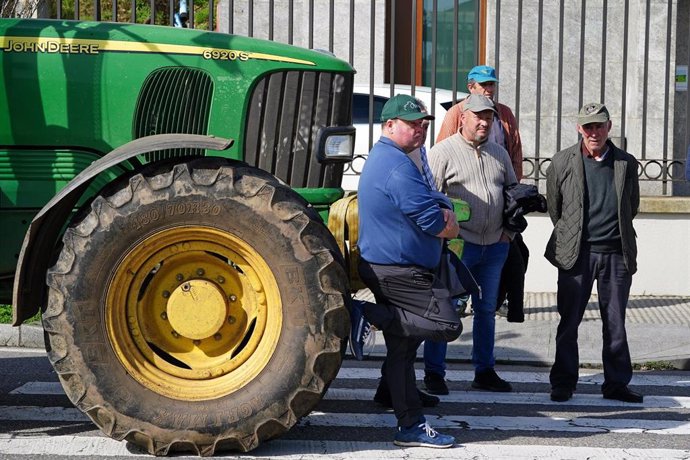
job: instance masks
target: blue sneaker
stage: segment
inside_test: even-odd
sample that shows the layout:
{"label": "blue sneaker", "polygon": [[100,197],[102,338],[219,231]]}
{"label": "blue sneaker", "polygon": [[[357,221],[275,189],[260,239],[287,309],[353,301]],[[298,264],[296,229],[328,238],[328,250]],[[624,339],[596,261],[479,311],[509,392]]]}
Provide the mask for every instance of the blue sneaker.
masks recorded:
{"label": "blue sneaker", "polygon": [[352,354],[356,359],[360,361],[364,359],[364,345],[371,332],[371,324],[364,318],[363,311],[363,301],[353,300],[350,314],[351,324],[350,339],[349,343]]}
{"label": "blue sneaker", "polygon": [[409,428],[399,427],[394,439],[394,444],[398,446],[407,447],[420,447],[443,448],[451,448],[455,443],[455,439],[453,436],[441,434],[437,432],[429,426],[428,422],[425,421]]}

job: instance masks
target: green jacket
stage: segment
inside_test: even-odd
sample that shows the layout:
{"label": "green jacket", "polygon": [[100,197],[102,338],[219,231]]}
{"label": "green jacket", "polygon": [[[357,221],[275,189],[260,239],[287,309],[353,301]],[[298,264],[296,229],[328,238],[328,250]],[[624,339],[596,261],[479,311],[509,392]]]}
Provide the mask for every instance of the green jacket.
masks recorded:
{"label": "green jacket", "polygon": [[[581,142],[555,154],[547,171],[547,191],[548,211],[555,228],[546,246],[545,257],[557,268],[566,270],[573,267],[579,256],[583,232],[585,183],[583,157],[581,151]],[[613,153],[614,165],[614,177],[618,206],[618,218],[622,244],[622,250],[626,267],[632,275],[637,271],[636,259],[637,255],[636,236],[632,221],[638,211],[640,199],[639,195],[638,168],[637,160],[631,155],[619,149],[610,140],[606,142]]]}

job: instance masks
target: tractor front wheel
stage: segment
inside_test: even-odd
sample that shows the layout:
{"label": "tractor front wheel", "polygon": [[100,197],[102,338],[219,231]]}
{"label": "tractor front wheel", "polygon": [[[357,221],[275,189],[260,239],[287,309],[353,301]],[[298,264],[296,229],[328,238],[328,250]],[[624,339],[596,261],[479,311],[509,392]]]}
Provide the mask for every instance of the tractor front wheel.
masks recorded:
{"label": "tractor front wheel", "polygon": [[349,287],[334,239],[309,205],[295,192],[265,172],[228,160],[204,158],[180,164],[158,166],[112,185],[80,212],[66,231],[58,260],[48,274],[49,298],[43,318],[49,356],[70,399],[110,437],[127,440],[158,456],[181,449],[211,456],[217,449],[251,450],[262,442],[285,432],[318,403],[341,365],[340,345],[349,330],[345,302]]}

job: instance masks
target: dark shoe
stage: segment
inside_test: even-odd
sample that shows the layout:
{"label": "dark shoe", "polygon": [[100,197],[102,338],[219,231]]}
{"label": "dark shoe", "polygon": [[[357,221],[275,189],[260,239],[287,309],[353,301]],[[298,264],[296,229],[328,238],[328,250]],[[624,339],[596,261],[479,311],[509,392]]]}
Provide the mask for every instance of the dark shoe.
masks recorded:
{"label": "dark shoe", "polygon": [[[391,396],[389,390],[385,387],[379,386],[373,398],[374,402],[386,408],[392,408],[392,403]],[[436,407],[440,402],[439,398],[431,395],[417,389],[423,407]]]}
{"label": "dark shoe", "polygon": [[573,392],[571,389],[564,387],[554,387],[551,392],[550,397],[551,400],[557,402],[563,402],[567,401],[572,398]]}
{"label": "dark shoe", "polygon": [[363,311],[363,303],[357,300],[353,300],[350,315],[351,322],[350,341],[350,349],[354,357],[358,360],[363,360],[364,356],[364,345],[371,331],[371,326],[368,321],[364,318]]}
{"label": "dark shoe", "polygon": [[472,383],[472,388],[496,392],[511,392],[512,390],[510,383],[500,378],[493,369],[480,372],[475,372],[475,377]]}
{"label": "dark shoe", "polygon": [[444,377],[439,374],[430,372],[425,374],[424,381],[425,386],[427,391],[432,394],[439,395],[449,395],[449,390],[446,384]]}
{"label": "dark shoe", "polygon": [[643,403],[643,395],[639,393],[635,392],[631,390],[626,386],[604,394],[603,397],[606,399],[616,400],[624,402],[633,403]]}

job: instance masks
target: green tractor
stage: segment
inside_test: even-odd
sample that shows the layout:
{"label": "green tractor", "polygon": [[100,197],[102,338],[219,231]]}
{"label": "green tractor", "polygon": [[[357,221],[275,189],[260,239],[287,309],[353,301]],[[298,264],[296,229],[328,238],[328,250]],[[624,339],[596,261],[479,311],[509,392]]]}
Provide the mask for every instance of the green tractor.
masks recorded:
{"label": "green tractor", "polygon": [[208,456],[221,449],[248,451],[284,433],[315,407],[338,372],[349,327],[347,304],[351,289],[342,251],[324,221],[331,205],[344,195],[340,186],[344,166],[351,158],[355,131],[351,125],[353,70],[350,65],[328,54],[240,36],[158,26],[68,21],[1,19],[0,24],[0,210],[3,234],[0,256],[0,302],[13,305],[15,326],[41,311],[48,355],[70,400],[110,437],[130,442],[157,456],[181,450]]}

